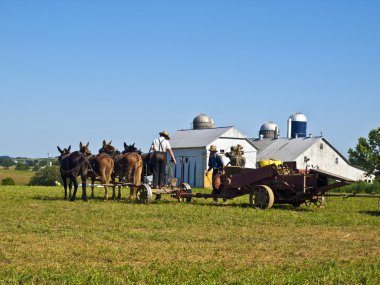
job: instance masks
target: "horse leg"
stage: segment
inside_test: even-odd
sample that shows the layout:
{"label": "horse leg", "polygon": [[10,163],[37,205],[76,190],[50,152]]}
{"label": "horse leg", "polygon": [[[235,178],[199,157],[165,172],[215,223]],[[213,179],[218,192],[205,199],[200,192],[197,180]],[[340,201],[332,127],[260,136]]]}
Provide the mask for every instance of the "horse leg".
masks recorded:
{"label": "horse leg", "polygon": [[78,185],[76,177],[73,176],[71,177],[70,178],[74,184],[74,192],[70,200],[71,201],[75,201],[77,191],[78,187]]}
{"label": "horse leg", "polygon": [[[128,169],[127,170],[127,180],[128,182],[132,182],[133,184],[132,175],[132,168]],[[131,200],[133,200],[135,196],[134,195],[134,188],[133,186],[129,186],[130,190],[129,200],[133,201]]]}
{"label": "horse leg", "polygon": [[85,174],[81,174],[82,188],[82,200],[87,201],[86,185],[87,175]]}
{"label": "horse leg", "polygon": [[62,174],[61,177],[63,182],[64,190],[64,200],[67,200],[67,185],[66,176],[65,178]]}
{"label": "horse leg", "polygon": [[116,187],[115,185],[116,177],[117,176],[113,175],[111,177],[112,184],[115,184],[112,186],[113,190],[112,199],[115,200],[116,198]]}
{"label": "horse leg", "polygon": [[69,183],[69,200],[72,196],[72,182],[70,178]]}
{"label": "horse leg", "polygon": [[[118,200],[121,200],[121,187],[119,184],[118,189]],[[123,180],[120,176],[119,178],[119,182],[123,182]]]}
{"label": "horse leg", "polygon": [[94,198],[94,186],[95,178],[91,177],[91,198]]}
{"label": "horse leg", "polygon": [[106,179],[104,179],[104,176],[101,176],[101,182],[104,186],[105,191],[104,200],[108,201],[106,200],[108,200],[108,186],[105,186],[107,183]]}
{"label": "horse leg", "polygon": [[107,202],[108,198],[108,186],[104,186],[105,191],[105,195],[104,200],[106,200]]}

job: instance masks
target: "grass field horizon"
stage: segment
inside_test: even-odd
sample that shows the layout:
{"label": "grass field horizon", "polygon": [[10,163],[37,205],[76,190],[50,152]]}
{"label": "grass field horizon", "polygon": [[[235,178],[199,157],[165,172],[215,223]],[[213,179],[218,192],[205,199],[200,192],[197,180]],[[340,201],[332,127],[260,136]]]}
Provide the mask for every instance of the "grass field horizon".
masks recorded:
{"label": "grass field horizon", "polygon": [[64,201],[62,187],[0,186],[0,193],[3,198],[0,202],[0,283],[67,284],[380,284],[380,213],[375,199],[356,199],[328,198],[325,208],[277,206],[269,210],[259,210],[248,207],[248,196],[232,200],[228,206],[212,206],[210,200],[197,199],[188,204],[178,202],[166,196],[163,200],[149,205],[143,205],[121,201],[103,201],[103,189],[96,189],[96,199],[72,202]]}

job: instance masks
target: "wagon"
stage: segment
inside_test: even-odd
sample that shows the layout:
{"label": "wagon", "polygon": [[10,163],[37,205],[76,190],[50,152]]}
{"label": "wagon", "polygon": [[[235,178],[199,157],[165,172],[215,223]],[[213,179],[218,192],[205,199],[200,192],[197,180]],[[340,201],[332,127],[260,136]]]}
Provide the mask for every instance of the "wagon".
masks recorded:
{"label": "wagon", "polygon": [[[304,203],[320,205],[324,194],[329,190],[353,183],[355,181],[318,169],[312,169],[301,171],[295,168],[295,163],[290,162],[279,165],[273,164],[255,169],[229,166],[224,168],[224,172],[217,175],[214,180],[214,186],[217,190],[217,194],[192,193],[190,186],[185,183],[181,184],[179,188],[173,188],[171,195],[181,201],[185,200],[189,202],[193,198],[217,198],[232,199],[239,196],[248,195],[250,205],[257,208],[267,209],[272,207],[275,204],[290,204],[294,206],[298,206]],[[146,184],[139,186],[139,201],[146,203],[150,203],[152,199],[153,190]]]}
{"label": "wagon", "polygon": [[147,184],[143,184],[138,187],[137,192],[137,201],[141,203],[150,204],[153,200],[153,195],[159,196],[157,195],[167,194],[181,202],[183,201],[190,202],[192,197],[192,189],[188,183],[181,183],[178,187],[172,183],[160,189],[153,189]]}

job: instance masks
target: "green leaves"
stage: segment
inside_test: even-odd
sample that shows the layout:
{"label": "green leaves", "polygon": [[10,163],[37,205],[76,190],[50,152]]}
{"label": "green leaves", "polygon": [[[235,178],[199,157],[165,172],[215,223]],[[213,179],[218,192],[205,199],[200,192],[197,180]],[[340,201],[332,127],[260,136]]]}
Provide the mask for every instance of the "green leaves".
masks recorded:
{"label": "green leaves", "polygon": [[362,168],[366,171],[368,176],[370,175],[374,175],[379,178],[380,174],[380,128],[377,128],[370,131],[367,139],[362,137],[358,138],[358,143],[354,150],[350,148],[348,152],[349,158],[350,163],[354,165]]}

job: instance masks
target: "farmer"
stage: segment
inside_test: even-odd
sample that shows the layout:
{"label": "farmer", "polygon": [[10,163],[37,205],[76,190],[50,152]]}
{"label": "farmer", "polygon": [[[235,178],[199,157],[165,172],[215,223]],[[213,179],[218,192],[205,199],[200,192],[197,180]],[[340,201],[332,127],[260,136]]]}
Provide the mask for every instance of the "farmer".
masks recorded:
{"label": "farmer", "polygon": [[[224,164],[222,159],[220,155],[218,153],[217,148],[215,145],[211,145],[209,150],[210,154],[208,164],[208,169],[206,172],[207,175],[209,171],[213,170],[212,183],[213,189],[212,194],[218,194],[218,189],[215,188],[215,177],[218,173],[222,172],[224,168]],[[218,198],[214,198],[214,203],[218,202]],[[223,201],[226,202],[226,198],[223,198]]]}
{"label": "farmer", "polygon": [[153,155],[152,159],[154,168],[153,175],[153,188],[156,189],[162,188],[165,184],[166,168],[166,156],[168,151],[170,155],[172,163],[177,164],[169,142],[170,138],[168,131],[163,131],[159,133],[160,137],[153,140],[151,147],[151,151],[153,151]]}

